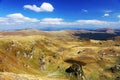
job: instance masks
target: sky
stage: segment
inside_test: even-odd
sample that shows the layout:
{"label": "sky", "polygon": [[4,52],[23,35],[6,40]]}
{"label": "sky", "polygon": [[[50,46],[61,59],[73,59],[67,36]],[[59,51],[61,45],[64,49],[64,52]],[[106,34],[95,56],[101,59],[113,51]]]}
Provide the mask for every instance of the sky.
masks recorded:
{"label": "sky", "polygon": [[70,30],[87,29],[106,28],[112,28],[119,29],[120,27],[120,0],[0,0],[0,30],[7,30],[26,29],[32,29],[51,30]]}

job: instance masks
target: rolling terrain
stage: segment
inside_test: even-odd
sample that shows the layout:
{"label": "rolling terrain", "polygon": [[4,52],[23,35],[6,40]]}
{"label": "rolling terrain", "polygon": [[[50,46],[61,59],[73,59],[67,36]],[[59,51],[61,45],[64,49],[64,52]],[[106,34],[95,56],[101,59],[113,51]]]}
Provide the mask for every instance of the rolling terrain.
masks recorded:
{"label": "rolling terrain", "polygon": [[[65,60],[72,59],[70,60],[81,61],[87,64],[83,67],[84,74],[87,79],[88,80],[116,80],[120,75],[120,71],[116,71],[113,73],[110,69],[116,65],[120,65],[120,42],[119,31],[111,31],[113,30],[106,31],[102,30],[102,31],[95,30],[97,31],[88,31],[84,30],[76,31],[49,31],[29,30],[21,30],[19,31],[7,31],[5,32],[1,31],[0,34],[0,80],[72,80],[74,79],[69,79],[69,77],[65,70],[67,68],[71,65],[72,62],[70,63],[65,62]],[[40,57],[44,57],[45,61],[45,70],[41,70],[41,66],[42,64],[40,61]],[[102,50],[104,51],[104,55],[101,60],[99,53],[97,52],[101,51]]]}

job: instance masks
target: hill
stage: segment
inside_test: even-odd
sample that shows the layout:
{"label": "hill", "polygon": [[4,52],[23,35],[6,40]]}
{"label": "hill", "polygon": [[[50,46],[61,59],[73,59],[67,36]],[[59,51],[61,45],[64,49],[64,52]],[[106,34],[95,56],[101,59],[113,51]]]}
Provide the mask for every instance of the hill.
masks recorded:
{"label": "hill", "polygon": [[[65,60],[70,59],[74,59],[74,60],[79,62],[80,61],[84,62],[88,65],[84,66],[83,65],[83,70],[87,79],[90,80],[113,80],[117,77],[119,76],[119,72],[112,73],[109,69],[114,66],[114,65],[119,64],[120,55],[119,44],[120,44],[119,37],[115,37],[114,39],[104,40],[94,40],[90,39],[88,40],[82,39],[82,42],[80,38],[72,34],[76,33],[86,33],[90,31],[49,31],[29,30],[22,30],[20,31],[19,31],[0,32],[0,77],[1,79],[10,80],[18,80],[19,77],[22,80],[29,80],[31,75],[33,79],[34,80],[69,80],[68,75],[69,74],[65,73],[65,69],[69,67],[71,65],[70,63],[66,63]],[[103,59],[100,59],[100,57],[98,53],[102,49],[105,53]],[[42,63],[41,58],[45,60],[45,64]],[[82,53],[77,53],[80,51]]]}
{"label": "hill", "polygon": [[97,40],[106,40],[110,38],[117,37],[115,36],[120,36],[120,30],[118,29],[102,28],[94,30],[92,30],[85,31],[85,30],[76,31],[72,34],[75,36],[77,36],[81,38],[87,38]]}

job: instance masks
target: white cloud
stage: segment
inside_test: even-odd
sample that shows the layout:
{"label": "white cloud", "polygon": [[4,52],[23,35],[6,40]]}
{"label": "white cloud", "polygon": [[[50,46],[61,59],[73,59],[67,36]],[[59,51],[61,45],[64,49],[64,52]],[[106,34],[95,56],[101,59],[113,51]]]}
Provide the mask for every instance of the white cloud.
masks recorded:
{"label": "white cloud", "polygon": [[44,2],[45,3],[41,3],[43,4],[39,7],[38,7],[35,5],[24,5],[24,9],[27,9],[32,10],[36,12],[53,12],[54,8],[52,5],[52,4]]}
{"label": "white cloud", "polygon": [[[25,28],[37,28],[41,29],[41,28],[43,29],[49,27],[53,27],[58,28],[62,27],[62,28],[66,27],[65,28],[67,27],[69,30],[69,27],[75,28],[74,27],[78,28],[82,28],[86,27],[86,28],[90,27],[94,28],[95,27],[100,28],[107,27],[111,28],[109,27],[118,27],[119,29],[120,22],[112,22],[97,20],[79,20],[73,21],[69,22],[71,21],[66,21],[62,18],[46,18],[39,20],[34,18],[30,18],[25,16],[20,13],[16,13],[12,14],[9,14],[4,17],[0,17],[0,30],[3,25],[6,29],[6,27],[10,29],[10,27],[13,27],[13,25],[15,29],[18,28],[24,29]],[[120,15],[117,16],[120,18]]]}
{"label": "white cloud", "polygon": [[81,25],[107,25],[112,24],[115,22],[110,22],[98,20],[78,20],[71,22],[67,22],[65,21],[61,18],[45,18],[41,20],[40,24],[51,25],[60,25],[71,26],[78,25],[76,26]]}
{"label": "white cloud", "polygon": [[8,19],[3,17],[0,17],[0,23],[4,23],[4,22],[8,21]]}
{"label": "white cloud", "polygon": [[120,18],[120,15],[116,16],[119,18]]}
{"label": "white cloud", "polygon": [[21,13],[13,13],[15,14],[10,14],[6,16],[7,18],[12,20],[12,21],[20,23],[18,22],[35,22],[40,21],[34,18],[31,18],[23,16]]}
{"label": "white cloud", "polygon": [[70,22],[67,22],[60,18],[44,18],[46,19],[42,19],[40,23],[40,26],[41,24],[43,28],[43,25],[46,29],[46,27],[54,29],[54,28],[57,29],[57,28],[60,29],[58,28],[63,29],[61,28],[66,29],[74,29],[89,28],[104,28],[108,27],[109,28],[114,28],[112,27],[117,28],[118,28],[120,24],[120,22],[112,22],[97,20],[78,20]]}
{"label": "white cloud", "polygon": [[61,18],[46,18],[42,19],[42,21],[47,22],[56,22],[63,21],[63,19]]}
{"label": "white cloud", "polygon": [[[9,25],[10,24],[8,18],[2,17],[0,17],[0,25]],[[11,22],[11,24],[12,24],[12,23]]]}
{"label": "white cloud", "polygon": [[20,13],[13,13],[15,14],[11,14],[7,15],[7,17],[14,18],[23,18],[24,16]]}
{"label": "white cloud", "polygon": [[43,24],[54,24],[52,25],[57,24],[62,24],[63,23],[63,19],[61,18],[45,18],[43,19],[42,19],[40,23]]}
{"label": "white cloud", "polygon": [[62,25],[67,26],[72,25],[76,25],[76,22],[67,22],[63,20],[65,19],[59,18],[45,18],[41,20],[40,24],[47,25],[59,25],[64,26]]}
{"label": "white cloud", "polygon": [[110,13],[114,11],[110,10],[104,10],[104,15],[101,17],[106,17],[110,16]]}
{"label": "white cloud", "polygon": [[107,22],[106,21],[94,20],[77,20],[77,22],[76,20],[77,24],[89,24],[96,25],[100,25],[107,24]]}
{"label": "white cloud", "polygon": [[31,18],[23,16],[21,13],[15,13],[13,14],[9,14],[5,16],[7,17],[0,17],[0,24],[6,25],[10,25],[22,23],[26,23],[26,22],[30,23],[31,22],[32,23],[40,21],[34,18]]}
{"label": "white cloud", "polygon": [[105,13],[103,17],[107,17],[111,15],[109,13]]}

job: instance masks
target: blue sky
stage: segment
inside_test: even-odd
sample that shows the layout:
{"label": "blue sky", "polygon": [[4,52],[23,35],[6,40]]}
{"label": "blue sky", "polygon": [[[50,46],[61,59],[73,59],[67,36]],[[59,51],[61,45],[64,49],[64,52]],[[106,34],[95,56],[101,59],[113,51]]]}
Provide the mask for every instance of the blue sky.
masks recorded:
{"label": "blue sky", "polygon": [[72,29],[83,29],[90,28],[88,29],[105,28],[120,28],[120,0],[0,0],[0,29],[3,30],[22,29],[33,28],[45,30],[55,30]]}

